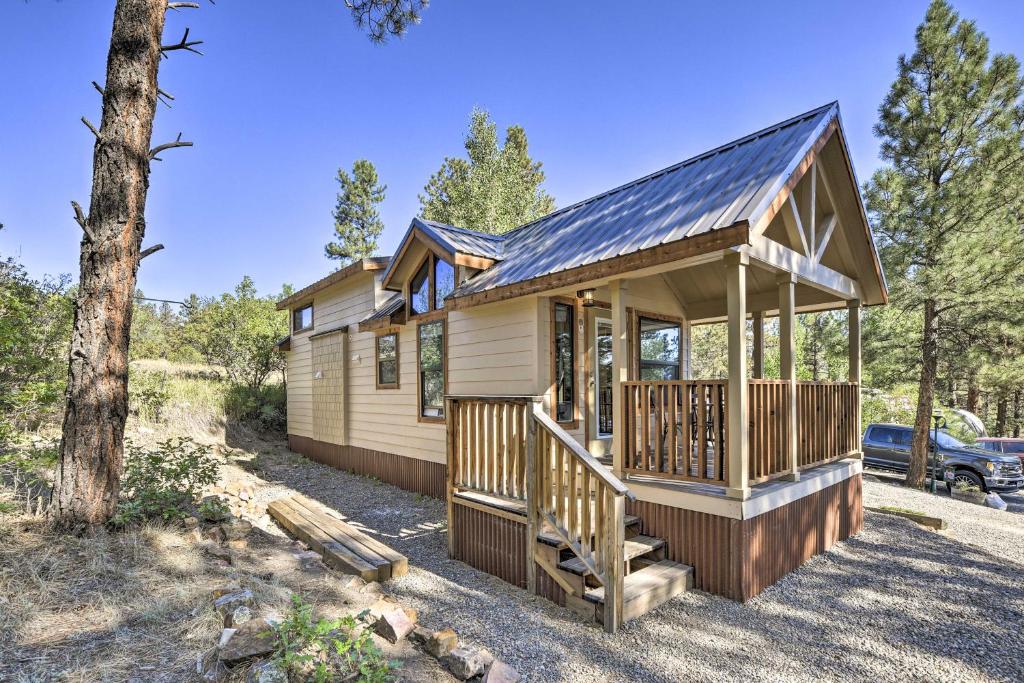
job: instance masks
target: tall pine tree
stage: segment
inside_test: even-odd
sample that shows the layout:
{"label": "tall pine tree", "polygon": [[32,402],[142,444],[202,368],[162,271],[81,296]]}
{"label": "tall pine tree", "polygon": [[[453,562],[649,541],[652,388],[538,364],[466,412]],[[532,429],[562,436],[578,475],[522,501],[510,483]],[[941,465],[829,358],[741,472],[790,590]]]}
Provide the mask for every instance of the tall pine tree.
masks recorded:
{"label": "tall pine tree", "polygon": [[1012,282],[1019,267],[1019,184],[1022,170],[1021,125],[1024,114],[1021,104],[1023,84],[1018,61],[1013,56],[997,54],[990,59],[988,41],[971,21],[962,20],[945,0],[933,0],[916,32],[916,52],[898,59],[898,75],[880,109],[880,120],[874,130],[881,139],[881,156],[889,165],[875,173],[864,191],[895,301],[910,315],[920,315],[921,324],[916,341],[921,353],[918,400],[907,486],[924,486],[929,443],[928,430],[933,409],[942,323],[960,310],[993,311],[1006,299],[1005,285]]}
{"label": "tall pine tree", "polygon": [[361,159],[354,163],[351,176],[340,168],[338,172],[339,190],[335,209],[333,213],[337,242],[330,242],[324,247],[327,258],[341,261],[342,265],[376,254],[377,240],[384,227],[379,215],[378,206],[385,198],[386,186],[379,183],[377,171],[369,160]]}
{"label": "tall pine tree", "polygon": [[421,213],[424,218],[492,234],[501,234],[552,211],[555,207],[553,198],[541,188],[545,178],[541,163],[533,161],[529,155],[527,138],[522,126],[510,126],[506,131],[504,144],[499,147],[496,125],[485,110],[475,108],[471,115],[470,128],[465,140],[467,158],[447,157],[438,172],[431,176],[420,197]]}

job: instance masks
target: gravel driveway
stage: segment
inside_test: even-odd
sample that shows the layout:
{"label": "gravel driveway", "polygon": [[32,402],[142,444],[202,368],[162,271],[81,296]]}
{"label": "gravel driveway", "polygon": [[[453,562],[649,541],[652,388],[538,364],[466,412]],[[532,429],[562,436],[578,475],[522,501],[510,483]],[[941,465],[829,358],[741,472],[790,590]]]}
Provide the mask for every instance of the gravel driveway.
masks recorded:
{"label": "gravel driveway", "polygon": [[256,494],[266,501],[294,488],[333,507],[411,559],[411,573],[389,584],[389,590],[422,610],[421,618],[429,627],[453,626],[463,639],[489,649],[534,681],[679,681],[683,680],[806,681],[832,680],[931,681],[1024,680],[1024,518],[901,489],[885,483],[865,481],[866,505],[898,505],[948,517],[951,530],[937,534],[902,518],[867,512],[864,533],[812,560],[745,605],[696,591],[681,595],[610,636],[563,609],[447,557],[444,503],[305,460],[282,449],[280,453],[261,455],[253,465],[269,485]]}

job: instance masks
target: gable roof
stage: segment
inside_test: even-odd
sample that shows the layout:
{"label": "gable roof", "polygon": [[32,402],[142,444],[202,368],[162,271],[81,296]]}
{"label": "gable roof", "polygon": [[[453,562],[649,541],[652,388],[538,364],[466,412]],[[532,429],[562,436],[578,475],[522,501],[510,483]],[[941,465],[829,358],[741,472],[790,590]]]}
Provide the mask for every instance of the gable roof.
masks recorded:
{"label": "gable roof", "polygon": [[413,220],[413,225],[419,227],[439,242],[450,248],[449,254],[462,253],[494,260],[502,260],[504,251],[505,236],[488,234],[432,221],[418,217]]}
{"label": "gable roof", "polygon": [[838,104],[833,102],[560,210],[504,234],[503,259],[455,289],[452,299],[591,264],[751,221],[765,202],[776,196],[797,164],[838,115]]}
{"label": "gable roof", "polygon": [[374,271],[384,269],[391,261],[390,257],[367,257],[354,262],[338,270],[277,302],[276,306],[277,310],[287,309],[295,304],[311,298],[315,294],[335,284],[364,271]]}

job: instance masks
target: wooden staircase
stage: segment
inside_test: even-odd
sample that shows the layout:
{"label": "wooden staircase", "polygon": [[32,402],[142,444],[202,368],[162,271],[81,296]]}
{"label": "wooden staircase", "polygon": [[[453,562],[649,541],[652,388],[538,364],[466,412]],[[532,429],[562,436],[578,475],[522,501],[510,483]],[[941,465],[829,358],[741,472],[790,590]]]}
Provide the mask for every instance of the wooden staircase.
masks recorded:
{"label": "wooden staircase", "polygon": [[[452,506],[457,498],[474,506],[491,505],[526,521],[526,586],[532,592],[538,592],[537,571],[542,571],[563,589],[566,605],[583,616],[603,624],[606,631],[614,633],[621,624],[651,610],[693,586],[693,568],[667,559],[665,539],[641,535],[641,519],[625,514],[626,501],[635,499],[628,487],[547,415],[537,397],[447,397],[446,411],[448,447],[447,463],[449,520],[453,519]],[[449,554],[454,557],[453,536],[449,534]]]}
{"label": "wooden staircase", "polygon": [[[623,563],[624,567],[621,621],[625,622],[643,615],[693,586],[693,568],[665,558],[667,546],[665,539],[643,535],[639,532],[641,519],[628,514],[624,519]],[[565,591],[567,607],[585,618],[604,624],[606,589],[583,561],[555,534],[548,530],[538,534],[536,556],[538,563]]]}

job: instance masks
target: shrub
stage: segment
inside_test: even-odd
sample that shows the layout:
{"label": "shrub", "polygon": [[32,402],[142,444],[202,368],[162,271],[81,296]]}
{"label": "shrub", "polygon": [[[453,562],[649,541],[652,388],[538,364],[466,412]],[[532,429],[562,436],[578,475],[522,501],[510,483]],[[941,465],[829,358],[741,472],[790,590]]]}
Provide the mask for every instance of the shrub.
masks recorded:
{"label": "shrub", "polygon": [[291,608],[285,620],[277,626],[278,646],[273,659],[286,670],[290,680],[332,681],[337,680],[356,680],[371,683],[382,683],[395,680],[394,671],[400,664],[386,660],[371,639],[369,630],[364,628],[350,615],[334,620],[314,619],[312,606],[304,602],[300,596],[293,595]]}
{"label": "shrub", "polygon": [[198,514],[205,520],[209,522],[218,522],[227,519],[230,514],[230,507],[218,497],[209,497],[202,500],[198,507]]}
{"label": "shrub", "polygon": [[126,447],[125,471],[122,480],[122,497],[112,523],[116,526],[122,526],[148,519],[158,518],[168,521],[187,516],[189,508],[203,488],[216,482],[218,472],[218,463],[208,451],[190,440],[177,438],[161,442],[155,450],[147,450],[132,444]]}
{"label": "shrub", "polygon": [[160,421],[161,413],[170,399],[170,393],[167,386],[167,377],[166,372],[161,374],[130,369],[129,378],[129,411],[144,421],[155,422]]}
{"label": "shrub", "polygon": [[243,422],[263,431],[278,431],[283,432],[286,428],[286,390],[283,384],[264,385],[258,389],[252,389],[243,385],[234,384],[228,391],[225,397],[225,413],[229,419]]}

